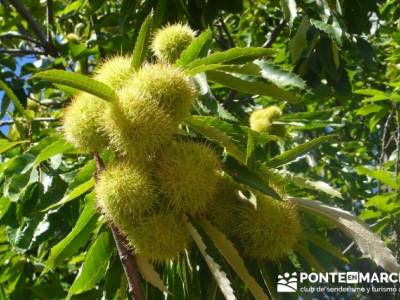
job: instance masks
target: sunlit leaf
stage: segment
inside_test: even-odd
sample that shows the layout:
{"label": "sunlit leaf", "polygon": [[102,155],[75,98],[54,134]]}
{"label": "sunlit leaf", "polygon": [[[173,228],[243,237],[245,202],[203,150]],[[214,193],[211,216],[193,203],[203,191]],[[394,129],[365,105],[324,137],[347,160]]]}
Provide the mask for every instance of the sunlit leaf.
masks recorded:
{"label": "sunlit leaf", "polygon": [[233,48],[228,50],[220,52],[216,52],[209,55],[203,58],[196,59],[185,66],[185,69],[192,69],[199,66],[203,65],[216,64],[224,64],[230,62],[240,61],[240,62],[253,60],[254,59],[272,55],[276,52],[274,50],[262,48]]}
{"label": "sunlit leaf", "polygon": [[0,89],[4,91],[9,98],[13,103],[17,111],[29,121],[33,120],[32,119],[29,114],[24,110],[26,109],[22,106],[21,102],[12,90],[4,81],[0,80]]}
{"label": "sunlit leaf", "polygon": [[274,157],[266,163],[270,167],[277,167],[289,163],[294,160],[298,157],[308,152],[324,143],[333,141],[337,142],[338,136],[336,135],[329,135],[325,136],[322,136],[305,143],[292,148],[281,154]]}
{"label": "sunlit leaf", "polygon": [[92,196],[90,197],[86,197],[87,200],[84,208],[81,214],[74,227],[68,235],[54,246],[52,248],[43,273],[45,273],[61,264],[64,260],[71,257],[78,252],[80,248],[84,246],[87,242],[96,226],[99,215],[96,213],[94,197]]}
{"label": "sunlit leaf", "polygon": [[241,279],[245,283],[249,290],[256,300],[265,300],[269,298],[261,287],[254,278],[248,271],[244,262],[235,248],[232,242],[227,239],[224,234],[215,227],[206,219],[202,219],[199,221],[202,226],[224,258],[225,258],[232,268]]}
{"label": "sunlit leaf", "polygon": [[160,276],[160,274],[154,269],[153,265],[149,262],[148,258],[142,255],[138,254],[135,255],[135,260],[139,269],[140,272],[147,282],[151,283],[151,284],[162,292],[167,292],[168,294],[168,290]]}
{"label": "sunlit leaf", "polygon": [[136,41],[132,56],[131,65],[134,70],[138,70],[145,60],[147,55],[149,43],[152,31],[153,21],[153,15],[148,15],[141,26],[138,37]]}
{"label": "sunlit leaf", "polygon": [[209,268],[221,291],[227,300],[233,300],[237,299],[234,294],[231,284],[230,280],[227,278],[227,274],[222,270],[220,265],[207,253],[207,247],[202,239],[202,238],[194,226],[187,220],[185,223],[190,235],[191,235],[201,253],[205,260]]}
{"label": "sunlit leaf", "polygon": [[290,199],[296,203],[300,208],[317,214],[323,217],[343,230],[343,232],[355,241],[363,253],[368,256],[384,269],[389,272],[400,272],[400,267],[392,253],[385,245],[383,241],[355,216],[348,212],[336,207],[332,207],[320,202],[301,198],[291,197]]}
{"label": "sunlit leaf", "polygon": [[102,99],[109,101],[114,101],[117,97],[114,91],[108,86],[100,82],[78,73],[69,72],[60,70],[49,70],[41,72],[35,74],[31,79],[42,79],[47,81],[51,83],[56,83],[75,88],[79,90],[83,91],[96,96]]}
{"label": "sunlit leaf", "polygon": [[89,191],[90,189],[94,187],[95,182],[95,178],[91,178],[91,179],[85,182],[74,188],[62,199],[58,202],[54,204],[51,205],[44,210],[46,211],[61,206],[73,200]]}
{"label": "sunlit leaf", "polygon": [[176,65],[179,66],[183,67],[187,65],[196,59],[205,56],[210,47],[212,40],[212,33],[210,29],[208,29],[204,31],[197,37],[194,40],[182,53],[179,59],[177,60]]}
{"label": "sunlit leaf", "polygon": [[69,290],[67,299],[71,299],[72,296],[94,288],[105,276],[106,272],[113,249],[113,241],[111,236],[109,232],[102,232],[96,239],[89,249],[86,255],[83,263],[75,280]]}

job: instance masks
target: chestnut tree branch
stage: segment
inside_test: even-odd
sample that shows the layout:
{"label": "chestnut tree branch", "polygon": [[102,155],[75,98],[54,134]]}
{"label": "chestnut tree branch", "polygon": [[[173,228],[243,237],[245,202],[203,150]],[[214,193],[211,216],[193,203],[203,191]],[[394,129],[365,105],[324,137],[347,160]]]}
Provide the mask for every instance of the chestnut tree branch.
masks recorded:
{"label": "chestnut tree branch", "polygon": [[[129,290],[130,295],[136,300],[144,300],[142,292],[140,285],[140,280],[139,273],[134,254],[132,252],[128,247],[128,243],[124,235],[120,231],[116,225],[110,222],[110,227],[115,241],[120,259],[128,282]],[[98,153],[94,153],[94,157],[96,162],[96,180],[98,176],[105,168],[104,163]]]}
{"label": "chestnut tree branch", "polygon": [[42,30],[40,25],[38,22],[26,8],[21,0],[8,0],[15,8],[20,15],[26,20],[29,26],[35,34],[40,41],[46,52],[48,54],[55,57],[59,55],[58,54],[51,40],[47,40],[47,38],[45,34]]}
{"label": "chestnut tree branch", "polygon": [[0,49],[0,53],[19,56],[20,55],[45,55],[46,53],[46,52],[30,49]]}
{"label": "chestnut tree branch", "polygon": [[272,45],[276,40],[279,35],[286,25],[287,23],[287,21],[282,19],[272,32],[269,38],[262,46],[264,48],[268,48],[272,47]]}
{"label": "chestnut tree branch", "polygon": [[8,33],[0,35],[0,39],[11,39],[15,38],[16,39],[25,40],[29,42],[33,43],[40,46],[41,45],[40,41],[37,40],[30,37],[16,32],[17,33]]}

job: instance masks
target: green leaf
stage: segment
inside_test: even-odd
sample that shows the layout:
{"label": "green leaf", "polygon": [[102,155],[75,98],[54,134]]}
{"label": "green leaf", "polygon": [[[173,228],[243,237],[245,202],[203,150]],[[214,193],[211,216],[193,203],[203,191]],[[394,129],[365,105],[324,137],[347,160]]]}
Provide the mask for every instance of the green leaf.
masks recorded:
{"label": "green leaf", "polygon": [[11,204],[11,200],[7,197],[5,196],[1,196],[0,199],[0,221],[7,212]]}
{"label": "green leaf", "polygon": [[96,226],[99,215],[96,213],[94,197],[93,195],[86,197],[87,200],[85,206],[78,219],[73,229],[66,237],[51,248],[51,251],[44,270],[42,274],[43,274],[56,267],[62,263],[66,259],[71,257],[79,251],[87,242]]}
{"label": "green leaf", "polygon": [[290,200],[295,202],[299,208],[315,213],[342,229],[345,234],[346,234],[356,242],[362,252],[371,257],[377,264],[387,271],[396,273],[400,272],[400,267],[392,253],[385,245],[383,241],[360,220],[355,216],[348,212],[336,207],[331,207],[319,201],[315,201],[301,198],[290,197]]}
{"label": "green leaf", "polygon": [[20,101],[11,88],[9,88],[7,84],[4,81],[0,80],[0,89],[4,91],[5,93],[13,103],[17,111],[29,121],[33,120],[32,119],[27,113],[22,105]]}
{"label": "green leaf", "polygon": [[211,45],[212,41],[212,32],[210,29],[206,29],[208,30],[203,31],[199,36],[195,38],[191,44],[182,52],[179,59],[177,60],[176,65],[182,67],[186,66],[197,58],[205,56]]}
{"label": "green leaf", "polygon": [[278,100],[282,100],[291,102],[295,102],[299,101],[298,97],[291,93],[273,85],[263,82],[258,82],[246,80],[231,75],[223,72],[215,71],[208,71],[207,74],[207,78],[208,80],[238,91],[249,94],[254,95],[268,96]]}
{"label": "green leaf", "polygon": [[220,64],[211,64],[207,65],[202,65],[189,70],[186,70],[186,74],[190,76],[194,76],[197,74],[219,69],[223,69],[226,65]]}
{"label": "green leaf", "polygon": [[110,101],[114,101],[117,97],[113,89],[105,84],[78,73],[69,72],[60,70],[49,70],[41,72],[35,74],[31,79],[43,79],[47,81],[52,83],[56,83],[75,88],[88,93],[96,96],[104,100]]}
{"label": "green leaf", "polygon": [[333,141],[337,142],[338,136],[336,135],[328,135],[326,136],[322,136],[310,141],[303,144],[297,146],[281,154],[274,157],[266,163],[268,167],[277,167],[291,162],[300,156],[319,146],[324,143]]}
{"label": "green leaf", "polygon": [[249,290],[256,300],[268,300],[269,298],[265,293],[261,286],[257,282],[254,278],[248,271],[244,262],[235,248],[232,242],[226,238],[224,234],[221,232],[207,220],[203,218],[199,220],[199,222],[218,250],[225,259],[236,273],[246,285]]}
{"label": "green leaf", "polygon": [[254,155],[255,147],[253,135],[252,136],[252,132],[249,128],[248,133],[247,146],[246,153],[246,157],[245,162],[246,166],[250,169],[253,169],[255,160]]}
{"label": "green leaf", "polygon": [[357,89],[359,90],[355,90],[354,93],[357,94],[369,96],[378,96],[389,97],[389,95],[384,92],[380,90],[374,89]]}
{"label": "green leaf", "polygon": [[304,260],[318,272],[323,272],[325,271],[323,267],[321,266],[317,260],[310,252],[308,248],[299,243],[295,246],[295,250],[296,254],[300,255]]}
{"label": "green leaf", "polygon": [[265,79],[271,82],[277,86],[282,88],[289,87],[296,87],[302,89],[306,89],[306,82],[302,78],[295,74],[284,70],[272,64],[265,61],[260,60],[256,60],[254,63],[261,69],[261,76]]}
{"label": "green leaf", "polygon": [[63,140],[58,140],[53,143],[42,150],[36,158],[33,164],[33,167],[37,167],[40,163],[58,154],[60,154],[73,150],[74,148],[72,145],[67,142]]}
{"label": "green leaf", "polygon": [[342,44],[342,31],[338,23],[334,24],[329,24],[323,21],[316,20],[314,19],[310,19],[310,23],[316,28],[326,33],[329,37],[333,39],[340,45]]}
{"label": "green leaf", "polygon": [[58,202],[49,206],[43,211],[47,211],[63,205],[73,200],[87,192],[92,188],[93,188],[95,184],[95,180],[96,179],[92,178],[91,179],[85,182],[74,188],[65,196]]}
{"label": "green leaf", "polygon": [[329,253],[333,256],[349,264],[349,260],[347,258],[334,244],[330,243],[326,237],[321,237],[320,233],[312,234],[303,232],[303,237],[307,240],[324,250]]}
{"label": "green leaf", "polygon": [[322,181],[313,181],[307,178],[303,177],[302,176],[293,174],[289,172],[270,169],[270,171],[279,176],[283,178],[283,180],[289,181],[291,182],[298,187],[323,192],[328,195],[342,199],[343,199],[341,193],[332,187],[327,183]]}
{"label": "green leaf", "polygon": [[140,29],[138,37],[135,44],[134,51],[133,50],[131,65],[132,69],[137,70],[139,69],[145,60],[147,55],[149,44],[150,39],[152,31],[153,17],[151,13],[149,16],[147,16],[142,25]]}
{"label": "green leaf", "polygon": [[98,283],[103,279],[106,273],[110,258],[112,254],[113,250],[113,241],[110,233],[107,231],[101,233],[94,242],[89,249],[85,257],[85,259],[75,280],[69,290],[68,294],[67,299],[71,299],[72,296],[89,290],[95,288]]}
{"label": "green leaf", "polygon": [[259,191],[276,199],[281,199],[281,197],[268,185],[269,175],[268,173],[257,170],[260,169],[265,169],[264,165],[255,164],[254,171],[250,170],[245,166],[240,164],[235,160],[228,156],[224,162],[224,169],[237,181]]}
{"label": "green leaf", "polygon": [[227,300],[236,300],[233,289],[232,289],[230,280],[228,278],[226,273],[222,270],[220,265],[207,253],[207,247],[198,231],[196,229],[188,220],[185,223],[187,229],[189,233],[192,237],[197,246],[205,260],[210,270],[210,271],[218,285],[222,293]]}
{"label": "green leaf", "polygon": [[140,272],[146,281],[150,283],[162,292],[170,293],[168,291],[168,290],[160,276],[149,261],[148,258],[142,255],[138,254],[135,255],[135,260]]}
{"label": "green leaf", "polygon": [[282,115],[279,119],[279,121],[311,121],[315,120],[319,118],[328,118],[332,116],[334,114],[335,110],[333,107],[332,109],[328,109],[315,111],[305,112],[294,113],[290,113]]}
{"label": "green leaf", "polygon": [[397,192],[392,192],[394,193],[387,193],[369,198],[365,205],[365,207],[375,207],[381,211],[385,212],[390,213],[396,210],[400,207],[400,201],[396,201]]}
{"label": "green leaf", "polygon": [[0,154],[1,154],[13,148],[18,145],[26,143],[30,142],[25,140],[23,141],[19,141],[15,142],[4,139],[0,139]]}
{"label": "green leaf", "polygon": [[286,21],[291,25],[293,24],[293,22],[297,15],[297,8],[296,1],[294,0],[280,0],[280,4]]}
{"label": "green leaf", "polygon": [[308,43],[307,38],[307,33],[310,27],[310,23],[308,17],[304,16],[298,28],[296,33],[289,43],[289,48],[291,56],[292,63],[296,63],[300,58],[303,52],[307,47]]}
{"label": "green leaf", "polygon": [[[214,127],[225,134],[228,135],[240,150],[244,153],[246,148],[248,131],[250,131],[254,139],[255,144],[264,144],[271,141],[278,141],[282,139],[277,136],[258,132],[253,130],[246,126],[241,126],[237,123],[233,122],[229,122],[213,116],[206,116],[194,115],[189,117],[189,121],[194,121],[196,125],[197,123],[201,123],[206,127]],[[240,162],[244,162],[244,160]]]}
{"label": "green leaf", "polygon": [[379,112],[384,108],[380,105],[375,104],[372,104],[364,106],[357,110],[357,115],[365,116],[371,114],[371,113],[375,113]]}
{"label": "green leaf", "polygon": [[230,62],[232,63],[240,60],[241,62],[246,61],[250,61],[254,59],[273,55],[276,51],[269,49],[253,47],[255,48],[248,47],[250,48],[233,48],[222,52],[218,52],[211,54],[206,57],[197,59],[191,62],[184,67],[189,70],[202,65],[218,64],[222,64]]}
{"label": "green leaf", "polygon": [[[239,161],[244,162],[245,160],[245,155],[243,151],[237,145],[232,138],[227,135],[222,131],[210,125],[208,122],[210,122],[210,119],[206,119],[200,116],[193,116],[186,120],[187,124],[196,131],[210,139],[216,141],[226,148],[227,152],[229,153]],[[219,120],[215,118],[211,120],[213,121]]]}
{"label": "green leaf", "polygon": [[397,183],[395,179],[395,175],[390,173],[390,172],[383,170],[377,170],[369,169],[365,167],[361,166],[355,168],[358,174],[368,176],[378,180],[384,184],[394,189],[399,189],[399,183]]}
{"label": "green leaf", "polygon": [[89,180],[90,180],[96,170],[96,163],[94,159],[88,161],[85,165],[81,167],[74,177],[73,181],[69,184],[69,188],[72,189]]}
{"label": "green leaf", "polygon": [[164,18],[166,12],[168,8],[168,0],[158,0],[157,3],[157,4],[154,10],[153,24],[153,28],[155,29],[159,27],[161,25]]}

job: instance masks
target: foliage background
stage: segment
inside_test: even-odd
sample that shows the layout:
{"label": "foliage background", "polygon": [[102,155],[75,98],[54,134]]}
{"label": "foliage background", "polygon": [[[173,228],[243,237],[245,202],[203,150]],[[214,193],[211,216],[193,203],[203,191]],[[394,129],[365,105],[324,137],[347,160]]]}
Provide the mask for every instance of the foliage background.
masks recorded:
{"label": "foliage background", "polygon": [[[329,0],[234,1],[172,0],[121,1],[79,0],[75,1],[47,0],[36,1],[2,0],[0,8],[0,77],[15,93],[32,122],[27,123],[7,94],[1,93],[1,112],[0,169],[2,196],[0,200],[0,299],[64,299],[73,285],[75,299],[126,299],[126,284],[112,238],[102,218],[94,212],[93,196],[90,191],[95,164],[91,157],[78,154],[60,138],[59,127],[63,109],[71,99],[70,90],[55,87],[42,81],[27,80],[36,72],[55,68],[90,74],[99,61],[114,54],[131,53],[139,30],[146,16],[153,10],[156,28],[171,22],[187,22],[196,30],[212,29],[214,51],[235,47],[260,46],[274,49],[276,53],[264,67],[267,80],[292,93],[301,101],[284,102],[268,96],[256,97],[218,85],[212,85],[213,96],[206,94],[199,109],[201,113],[239,121],[248,126],[248,113],[254,106],[276,104],[283,108],[284,116],[279,120],[290,128],[291,138],[285,141],[284,150],[332,132],[341,137],[334,143],[328,143],[302,156],[284,168],[300,177],[328,183],[342,194],[342,199],[314,189],[306,191],[290,184],[286,188],[291,195],[304,196],[346,209],[367,222],[399,258],[400,240],[399,156],[400,142],[399,107],[400,95],[400,9],[398,1],[348,0],[335,1]],[[273,280],[276,274],[289,270],[356,270],[372,272],[381,270],[367,258],[336,228],[327,225],[319,217],[306,217],[311,236],[305,238],[302,256],[277,265],[267,264],[263,266]],[[200,265],[200,272],[191,272],[185,259],[160,271],[176,299],[217,299],[221,296],[199,253],[193,252],[191,259]],[[86,265],[88,277],[74,282],[87,256],[96,258],[95,263]],[[149,299],[159,299],[160,292],[143,282],[144,289]],[[242,292],[240,299],[250,298],[239,279],[233,279],[232,284]],[[359,299],[363,295],[343,295],[348,299]],[[346,260],[336,251],[346,251]],[[382,295],[382,299],[388,299],[394,295]],[[255,78],[243,76],[251,83]],[[50,252],[57,253],[49,260]]]}

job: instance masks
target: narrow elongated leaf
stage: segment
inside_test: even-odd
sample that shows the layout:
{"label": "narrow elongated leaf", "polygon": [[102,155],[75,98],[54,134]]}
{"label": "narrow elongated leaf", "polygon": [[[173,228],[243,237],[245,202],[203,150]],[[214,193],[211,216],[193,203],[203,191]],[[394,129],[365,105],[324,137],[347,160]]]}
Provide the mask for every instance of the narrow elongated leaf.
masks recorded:
{"label": "narrow elongated leaf", "polygon": [[180,57],[176,63],[177,66],[179,66],[183,67],[198,58],[206,55],[211,45],[212,41],[212,33],[210,29],[206,29],[208,30],[202,32],[199,36],[195,38],[193,42],[184,50],[180,56]]}
{"label": "narrow elongated leaf", "polygon": [[339,25],[338,23],[330,24],[326,23],[326,22],[313,19],[310,19],[310,23],[316,28],[326,33],[340,45],[342,44],[342,30]]}
{"label": "narrow elongated leaf", "polygon": [[196,131],[200,133],[210,139],[216,141],[226,148],[227,152],[229,153],[238,160],[242,162],[245,161],[245,154],[237,145],[233,140],[233,139],[218,129],[209,125],[200,119],[201,118],[191,117],[186,120],[187,124]]}
{"label": "narrow elongated leaf", "polygon": [[276,167],[288,163],[292,161],[298,157],[306,153],[324,143],[333,141],[337,141],[338,137],[337,135],[329,135],[325,136],[322,136],[305,143],[297,146],[279,155],[274,157],[269,161],[267,162],[267,166],[272,167]]}
{"label": "narrow elongated leaf", "polygon": [[287,180],[291,182],[298,187],[323,192],[328,195],[342,199],[343,199],[341,193],[326,183],[321,181],[313,181],[307,178],[287,172],[279,171],[275,172],[274,170],[270,169],[270,171],[275,173],[276,175],[280,176],[285,180]]}
{"label": "narrow elongated leaf", "polygon": [[154,29],[159,27],[161,25],[168,8],[168,0],[158,0],[156,7],[154,9],[153,23],[153,27]]}
{"label": "narrow elongated leaf", "polygon": [[285,19],[291,25],[292,25],[294,20],[297,15],[297,8],[296,1],[294,0],[280,0],[280,2]]}
{"label": "narrow elongated leaf", "polygon": [[242,280],[246,285],[256,300],[265,300],[269,299],[269,298],[261,287],[253,277],[248,271],[243,260],[240,256],[238,252],[235,248],[232,242],[226,238],[224,234],[221,232],[207,220],[203,218],[199,222],[202,226],[202,227],[211,239],[217,248],[236,273]]}
{"label": "narrow elongated leaf", "polygon": [[197,74],[202,73],[213,70],[222,69],[223,69],[225,65],[221,64],[211,64],[207,65],[202,65],[189,70],[186,70],[186,73],[190,76],[194,76]]}
{"label": "narrow elongated leaf", "polygon": [[293,94],[280,88],[265,82],[258,82],[246,80],[239,78],[223,72],[217,71],[208,71],[207,76],[208,80],[213,82],[241,92],[249,94],[256,95],[268,96],[278,100],[286,100],[292,102],[296,102],[300,100]]}
{"label": "narrow elongated leaf", "polygon": [[70,144],[63,140],[58,140],[53,143],[42,150],[36,158],[33,164],[34,167],[38,166],[40,163],[58,154],[64,153],[66,152],[74,149],[74,147]]}
{"label": "narrow elongated leaf", "polygon": [[30,142],[28,141],[20,141],[14,142],[4,139],[0,139],[0,154],[1,154],[13,148],[18,145]]}
{"label": "narrow elongated leaf", "polygon": [[315,120],[321,118],[328,118],[334,114],[335,109],[331,109],[321,110],[309,112],[291,113],[286,114],[282,115],[279,119],[279,121],[310,121]]}
{"label": "narrow elongated leaf", "polygon": [[302,54],[307,47],[308,43],[307,37],[307,33],[311,25],[309,20],[307,16],[304,16],[298,28],[296,33],[289,43],[289,48],[291,56],[292,63],[296,63],[300,58]]}
{"label": "narrow elongated leaf", "polygon": [[345,255],[333,244],[329,242],[327,238],[323,237],[322,238],[320,234],[314,234],[303,232],[303,237],[307,240],[329,253],[333,256],[347,263],[349,263],[349,261]]}
{"label": "narrow elongated leaf", "polygon": [[254,154],[255,148],[254,139],[252,133],[252,132],[249,128],[248,133],[248,135],[246,153],[246,158],[245,162],[246,166],[250,169],[253,169],[254,167]]}
{"label": "narrow elongated leaf", "polygon": [[363,223],[360,219],[348,212],[338,208],[329,206],[319,201],[314,201],[302,198],[292,197],[289,199],[293,201],[301,208],[313,212],[322,216],[340,228],[351,238],[356,242],[362,252],[370,257],[380,266],[389,272],[400,272],[400,267],[392,253],[385,245],[383,241]]}
{"label": "narrow elongated leaf", "polygon": [[269,49],[253,47],[255,48],[234,48],[224,51],[211,54],[206,57],[197,59],[186,65],[184,69],[192,69],[199,66],[203,65],[216,64],[223,64],[228,62],[232,62],[240,60],[241,62],[246,61],[250,61],[254,59],[273,55],[276,51]]}
{"label": "narrow elongated leaf", "polygon": [[27,113],[18,98],[12,90],[4,81],[0,80],[0,89],[4,91],[5,93],[13,103],[16,110],[29,121],[33,120],[32,119]]}
{"label": "narrow elongated leaf", "polygon": [[44,270],[43,274],[56,267],[62,263],[66,259],[71,257],[78,252],[80,248],[86,244],[89,239],[92,232],[95,228],[99,216],[95,210],[95,204],[94,197],[92,196],[90,197],[86,197],[87,201],[83,210],[80,216],[71,232],[62,240],[53,247],[52,248]]}
{"label": "narrow elongated leaf", "polygon": [[205,260],[209,268],[221,291],[227,300],[235,300],[236,298],[230,282],[225,272],[221,268],[219,264],[206,252],[207,248],[206,244],[203,242],[202,238],[194,226],[188,221],[185,221],[186,227],[189,233],[192,237]]}
{"label": "narrow elongated leaf", "polygon": [[298,243],[295,248],[296,253],[301,256],[304,260],[306,260],[309,265],[313,267],[316,271],[321,272],[325,271],[314,256],[311,254],[308,248],[299,243]]}
{"label": "narrow elongated leaf", "polygon": [[140,29],[139,34],[137,38],[132,56],[131,66],[133,70],[138,70],[145,60],[147,55],[149,43],[152,31],[153,17],[154,16],[151,15],[147,16],[142,25]]}
{"label": "narrow elongated leaf", "polygon": [[49,70],[41,72],[35,74],[32,79],[40,78],[52,83],[56,83],[71,87],[88,93],[96,96],[100,98],[108,101],[112,101],[116,99],[116,95],[113,89],[105,84],[78,73],[69,72],[60,70]]}
{"label": "narrow elongated leaf", "polygon": [[73,200],[87,192],[92,188],[93,188],[95,184],[95,180],[96,179],[92,178],[91,179],[81,184],[73,189],[65,196],[58,202],[47,207],[44,211],[49,211],[47,210],[53,209]]}
{"label": "narrow elongated leaf", "polygon": [[291,73],[280,68],[279,67],[265,61],[259,60],[255,60],[254,64],[260,67],[262,77],[280,87],[296,87],[302,89],[306,89],[306,82],[299,76],[293,73]]}
{"label": "narrow elongated leaf", "polygon": [[154,269],[153,265],[149,262],[148,258],[142,255],[138,254],[136,254],[135,259],[136,262],[140,272],[146,281],[150,283],[162,292],[167,292],[168,294],[168,290],[160,276],[158,272]]}
{"label": "narrow elongated leaf", "polygon": [[91,246],[86,254],[85,259],[79,272],[68,293],[67,299],[71,299],[72,295],[78,294],[96,287],[96,284],[100,282],[104,277],[106,273],[110,258],[113,251],[113,241],[109,232],[102,232],[97,238]]}
{"label": "narrow elongated leaf", "polygon": [[[227,157],[224,163],[224,169],[237,181],[247,185],[248,186],[259,191],[276,199],[282,199],[268,184],[270,179],[268,173],[256,170],[253,172],[243,165],[240,164],[235,160],[230,157]],[[255,169],[260,168],[258,169],[266,168],[258,163],[259,164],[255,164]]]}

